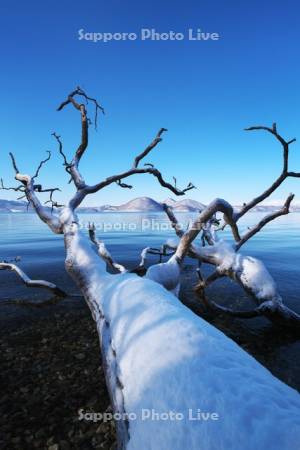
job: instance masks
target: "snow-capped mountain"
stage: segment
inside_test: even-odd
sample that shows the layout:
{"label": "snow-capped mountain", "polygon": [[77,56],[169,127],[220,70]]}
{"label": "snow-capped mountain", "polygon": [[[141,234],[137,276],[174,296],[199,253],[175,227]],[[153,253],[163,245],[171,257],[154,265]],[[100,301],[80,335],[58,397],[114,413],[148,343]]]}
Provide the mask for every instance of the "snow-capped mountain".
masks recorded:
{"label": "snow-capped mountain", "polygon": [[117,207],[118,211],[160,211],[163,209],[161,203],[157,202],[151,198],[147,197],[140,197],[132,200],[124,204]]}
{"label": "snow-capped mountain", "polygon": [[[159,212],[163,211],[163,204],[166,204],[177,212],[195,212],[203,210],[205,206],[203,203],[190,199],[177,200],[170,198],[168,198],[162,202],[159,202],[149,197],[139,197],[120,205],[114,205],[106,204],[101,206],[87,207],[82,207],[78,208],[78,212],[85,213],[112,212]],[[15,201],[0,199],[0,213],[10,213],[27,212],[27,202],[23,201]],[[278,210],[283,205],[278,202],[274,201],[274,204],[266,205],[259,205],[251,210],[255,212],[270,212]],[[296,202],[290,208],[291,211],[300,212],[300,204]],[[28,211],[32,213],[32,208],[29,207]],[[239,209],[239,205],[234,208]]]}
{"label": "snow-capped mountain", "polygon": [[205,206],[204,204],[192,199],[185,199],[178,201],[175,200],[171,198],[167,198],[163,203],[164,203],[173,208],[174,210],[179,211],[196,211],[203,210]]}

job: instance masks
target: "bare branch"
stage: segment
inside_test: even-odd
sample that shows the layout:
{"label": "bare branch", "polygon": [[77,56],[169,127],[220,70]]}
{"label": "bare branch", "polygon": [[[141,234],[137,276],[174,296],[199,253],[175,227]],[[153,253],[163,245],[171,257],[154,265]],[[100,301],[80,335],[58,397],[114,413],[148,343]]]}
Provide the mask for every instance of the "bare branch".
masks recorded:
{"label": "bare branch", "polygon": [[48,200],[43,204],[47,204],[50,203],[51,205],[51,212],[53,212],[53,209],[56,208],[60,208],[64,206],[65,205],[60,204],[56,201],[53,200],[53,195],[56,190],[60,190],[58,189],[53,189],[51,190],[50,191],[50,196],[49,200]]}
{"label": "bare branch", "polygon": [[96,107],[96,112],[99,108],[103,113],[103,109],[96,100],[90,97],[79,87],[70,93],[65,101],[58,107],[58,111],[62,110],[65,106],[70,103],[81,113],[81,141],[70,164],[68,164],[65,156],[62,151],[62,146],[61,142],[55,133],[53,134],[59,144],[59,150],[63,157],[67,172],[71,174],[72,179],[77,189],[75,196],[69,201],[69,206],[72,210],[76,209],[87,195],[94,193],[113,183],[117,183],[121,187],[131,189],[132,186],[122,181],[126,178],[136,174],[143,174],[147,173],[153,175],[163,187],[167,188],[177,195],[183,195],[188,191],[196,187],[190,182],[187,187],[183,189],[178,189],[175,181],[175,186],[165,180],[160,171],[156,169],[153,165],[149,163],[145,164],[143,168],[138,167],[141,160],[145,158],[158,143],[162,140],[161,135],[167,129],[161,128],[152,142],[146,149],[135,158],[132,169],[110,177],[94,185],[90,186],[86,185],[85,181],[78,168],[81,159],[88,145],[88,129],[89,123],[85,106],[84,104],[79,104],[75,99],[76,96],[83,96],[87,101],[92,101]]}
{"label": "bare branch", "polygon": [[122,188],[132,189],[133,187],[134,186],[125,183],[120,180],[118,180],[117,179],[116,184]]}
{"label": "bare branch", "polygon": [[197,268],[196,270],[200,281],[199,281],[197,285],[195,286],[194,291],[198,293],[201,292],[210,285],[217,280],[224,277],[226,275],[218,270],[213,271],[205,280],[201,272],[200,268]]}
{"label": "bare branch", "polygon": [[228,308],[218,304],[212,300],[208,298],[203,290],[198,290],[197,293],[199,297],[203,302],[208,309],[215,313],[220,314],[224,314],[233,317],[246,319],[247,318],[253,318],[262,315],[260,311],[260,307],[254,308],[252,310],[242,311],[237,310],[237,311],[234,310],[230,308]]}
{"label": "bare branch", "polygon": [[66,100],[60,104],[60,105],[57,109],[57,111],[61,111],[64,107],[70,103],[72,103],[75,108],[79,110],[81,110],[81,105],[76,102],[74,98],[76,96],[80,96],[84,97],[87,103],[90,101],[95,104],[95,129],[97,129],[98,110],[104,114],[105,113],[104,109],[98,102],[95,98],[90,97],[78,86],[74,91],[69,94],[67,100]]}
{"label": "bare branch", "polygon": [[66,293],[54,284],[50,282],[43,280],[33,280],[29,278],[25,272],[21,270],[18,266],[14,264],[0,262],[0,270],[7,270],[15,272],[20,278],[21,280],[26,286],[36,288],[44,288],[51,291],[53,293],[57,296],[62,297],[66,297]]}
{"label": "bare branch", "polygon": [[66,169],[70,167],[70,163],[68,163],[65,153],[63,151],[63,145],[61,140],[61,136],[57,135],[54,131],[52,134],[58,143],[59,147],[59,152],[63,158],[64,162],[64,167],[65,165]]}
{"label": "bare branch", "polygon": [[[97,113],[99,108],[103,113],[104,111],[103,109],[96,100],[91,98],[87,96],[83,90],[79,86],[78,88],[69,94],[67,100],[60,104],[57,110],[60,111],[67,105],[70,103],[80,112],[81,116],[81,141],[70,164],[66,169],[71,175],[75,185],[78,190],[85,187],[85,183],[83,178],[81,174],[78,169],[79,163],[88,145],[88,132],[89,122],[87,116],[87,112],[84,104],[78,104],[74,98],[76,96],[83,96],[87,100],[93,101],[96,107],[95,124],[97,120]],[[54,136],[59,142],[55,134]]]}
{"label": "bare branch", "polygon": [[150,167],[141,168],[131,169],[125,172],[109,177],[97,184],[92,186],[86,186],[83,190],[83,194],[85,195],[97,192],[107,186],[113,183],[128,177],[138,174],[150,174],[157,178],[161,186],[167,188],[175,194],[179,196],[184,194],[188,191],[196,187],[190,182],[187,187],[181,190],[175,187],[170,183],[164,180],[163,176],[158,169]]}
{"label": "bare branch", "polygon": [[[209,310],[215,313],[221,314],[225,314],[236,317],[241,317],[241,311],[235,311],[229,308],[224,307],[218,304],[212,300],[208,299],[205,292],[205,288],[224,275],[217,271],[213,272],[206,280],[204,278],[199,268],[198,267],[197,272],[200,281],[198,283],[193,290],[202,301],[207,308]],[[250,311],[243,311],[242,313],[244,318],[251,318],[260,315],[257,311],[258,307]]]}
{"label": "bare branch", "polygon": [[[277,126],[276,123],[273,123],[272,128],[265,126],[252,126],[245,129],[245,131],[250,131],[263,130],[268,132],[275,136],[276,139],[284,146],[288,143],[282,136],[278,134],[277,130]],[[293,140],[289,142],[290,143],[295,141],[297,139],[293,139]]]}
{"label": "bare branch", "polygon": [[47,151],[48,155],[48,157],[44,160],[41,161],[38,167],[34,176],[32,176],[32,180],[33,180],[38,177],[40,171],[42,167],[46,162],[50,160],[51,156],[51,152],[49,151]]}
{"label": "bare branch", "polygon": [[13,156],[12,152],[9,152],[10,157],[12,161],[12,164],[16,174],[20,172],[19,171],[17,167],[14,155]]}
{"label": "bare branch", "polygon": [[275,305],[271,302],[265,302],[258,306],[250,310],[234,310],[230,308],[225,307],[218,304],[206,296],[204,291],[200,292],[198,292],[199,297],[203,302],[208,309],[215,313],[225,315],[236,318],[245,319],[249,319],[261,316],[265,317],[277,325],[290,328],[296,331],[300,331],[300,316],[296,313],[284,305]]}
{"label": "bare branch", "polygon": [[300,176],[300,172],[295,172],[289,171],[288,173],[288,177],[292,177],[299,178]]}
{"label": "bare branch", "polygon": [[125,267],[122,265],[115,262],[106,247],[103,241],[98,240],[96,236],[96,229],[94,223],[89,223],[89,235],[90,239],[94,244],[97,248],[99,256],[111,267],[122,273],[127,271]]}
{"label": "bare branch", "polygon": [[145,150],[136,157],[134,161],[133,166],[134,169],[138,167],[139,163],[144,157],[148,155],[157,144],[162,141],[161,135],[164,134],[162,133],[167,131],[167,129],[165,128],[161,128],[152,142],[147,146]]}
{"label": "bare branch", "polygon": [[290,172],[288,171],[289,145],[296,141],[296,139],[294,139],[287,141],[278,133],[276,123],[274,123],[272,128],[264,126],[253,126],[246,129],[246,131],[252,131],[261,130],[266,131],[271,134],[279,141],[283,148],[283,166],[282,171],[278,178],[274,181],[272,185],[261,194],[249,202],[244,204],[240,211],[235,214],[235,221],[239,220],[243,215],[255,206],[270,196],[283,182],[287,177],[300,177],[300,173]]}
{"label": "bare branch", "polygon": [[178,221],[173,212],[172,208],[170,208],[167,204],[163,204],[163,208],[169,219],[171,223],[172,228],[175,230],[177,236],[180,238],[184,235],[184,232],[178,223]]}
{"label": "bare branch", "polygon": [[12,190],[16,192],[25,192],[25,188],[24,185],[22,185],[14,187],[6,187],[4,184],[4,182],[2,178],[0,180],[0,189],[2,190],[6,190],[8,191]]}
{"label": "bare branch", "polygon": [[287,215],[289,212],[290,205],[292,201],[294,198],[294,194],[290,194],[286,200],[283,207],[281,209],[266,216],[254,227],[249,230],[241,239],[236,245],[236,250],[237,250],[246,242],[263,228],[266,224],[283,215]]}
{"label": "bare branch", "polygon": [[130,273],[134,273],[142,277],[146,274],[147,271],[146,264],[147,255],[150,254],[159,256],[159,261],[161,264],[163,256],[168,257],[174,255],[174,250],[170,251],[172,252],[167,252],[168,247],[167,245],[163,245],[160,249],[157,248],[147,247],[143,249],[140,256],[141,260],[138,266],[130,270]]}
{"label": "bare branch", "polygon": [[208,309],[215,313],[228,315],[233,317],[242,318],[253,318],[261,315],[260,306],[251,310],[245,311],[238,311],[222,306],[211,300],[206,296],[205,289],[206,288],[215,281],[225,276],[224,274],[217,270],[212,273],[206,280],[204,278],[199,268],[198,267],[197,272],[200,282],[195,286],[194,291]]}

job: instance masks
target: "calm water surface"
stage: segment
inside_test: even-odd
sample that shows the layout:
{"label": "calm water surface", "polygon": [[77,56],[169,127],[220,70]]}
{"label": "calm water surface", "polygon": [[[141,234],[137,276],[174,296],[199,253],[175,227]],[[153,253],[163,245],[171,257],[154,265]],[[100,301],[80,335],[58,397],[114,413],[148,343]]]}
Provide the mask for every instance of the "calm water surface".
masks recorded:
{"label": "calm water surface", "polygon": [[[219,318],[211,317],[193,295],[192,288],[196,281],[194,260],[186,259],[181,296],[182,300],[197,313],[201,315],[234,339],[278,376],[290,384],[300,389],[300,344],[297,338],[289,333],[276,330],[266,319],[239,320],[230,318]],[[33,213],[15,213],[13,214],[0,214],[0,259],[18,256],[22,258],[20,265],[33,278],[43,278],[56,283],[71,293],[76,293],[77,289],[64,270],[64,249],[62,237],[53,234]],[[287,305],[300,313],[300,213],[293,213],[288,216],[283,216],[269,225],[241,249],[243,253],[260,258],[265,264],[277,283],[279,290]],[[167,238],[174,237],[174,231],[170,229],[169,223],[164,214],[158,213],[104,213],[100,214],[85,214],[80,216],[83,229],[86,230],[88,222],[94,222],[98,230],[98,237],[103,239],[115,259],[130,268],[134,267],[138,264],[140,251],[146,246],[159,247]],[[221,304],[239,307],[243,305],[251,306],[251,302],[242,290],[231,281],[225,279],[217,282],[209,290],[209,296]],[[47,294],[39,290],[31,290],[21,285],[14,275],[0,270],[0,302],[12,298],[40,298]],[[263,213],[252,213],[240,221],[241,232],[262,219]],[[181,213],[177,217],[185,226],[192,215]],[[149,257],[149,264],[157,262],[156,257]],[[230,239],[229,230],[223,233],[225,239]],[[2,321],[5,308],[0,307]],[[18,314],[17,307],[14,313]]]}

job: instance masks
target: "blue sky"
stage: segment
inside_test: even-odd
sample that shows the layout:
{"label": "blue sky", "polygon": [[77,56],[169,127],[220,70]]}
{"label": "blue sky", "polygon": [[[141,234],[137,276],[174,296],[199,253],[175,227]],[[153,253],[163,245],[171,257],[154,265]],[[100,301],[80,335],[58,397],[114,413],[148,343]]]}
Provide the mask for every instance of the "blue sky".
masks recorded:
{"label": "blue sky", "polygon": [[[299,49],[300,35],[298,2],[273,0],[245,2],[239,0],[157,1],[148,2],[134,1],[61,1],[1,1],[1,98],[2,102],[0,154],[1,174],[7,183],[13,183],[13,174],[7,154],[13,150],[21,171],[32,173],[46,150],[53,150],[53,158],[41,175],[40,180],[46,188],[54,184],[64,189],[58,199],[65,201],[73,190],[61,165],[51,133],[55,130],[62,136],[67,154],[71,155],[78,142],[80,127],[78,114],[70,108],[58,113],[55,108],[77,84],[100,100],[108,113],[101,120],[97,134],[91,127],[90,147],[83,160],[81,168],[89,184],[130,167],[135,154],[143,149],[152,139],[160,127],[169,128],[163,141],[147,159],[158,167],[166,177],[176,176],[181,187],[192,181],[198,188],[188,196],[206,202],[220,195],[235,204],[245,201],[265,188],[281,170],[281,149],[272,138],[261,133],[247,133],[242,129],[250,125],[278,123],[278,128],[287,139],[299,136],[300,111],[299,92],[300,66]],[[207,42],[181,41],[127,41],[96,43],[78,40],[78,29],[94,32],[139,32],[141,28],[154,28],[160,32],[176,31],[186,33],[189,28],[220,33],[220,40]],[[135,190],[126,190],[114,185],[87,199],[85,204],[120,203],[138,196],[150,196],[160,201],[171,194],[162,188],[149,176],[137,176],[131,179]],[[300,180],[290,180],[272,198],[279,200],[292,190],[300,201]],[[300,151],[297,143],[292,146],[291,167],[300,171]],[[0,197],[15,198],[15,193],[1,192]]]}

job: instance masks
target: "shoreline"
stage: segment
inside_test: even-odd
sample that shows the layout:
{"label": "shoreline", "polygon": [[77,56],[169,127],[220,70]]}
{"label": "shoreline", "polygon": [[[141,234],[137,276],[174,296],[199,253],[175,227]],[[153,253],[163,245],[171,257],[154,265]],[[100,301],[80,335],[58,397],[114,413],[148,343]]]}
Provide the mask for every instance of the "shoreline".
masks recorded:
{"label": "shoreline", "polygon": [[[57,305],[45,307],[32,313],[32,307],[22,307],[25,319],[22,324],[22,311],[17,321],[15,315],[1,335],[0,344],[1,369],[5,391],[0,399],[1,421],[1,430],[0,445],[1,449],[38,449],[57,450],[80,449],[94,449],[115,450],[115,431],[113,421],[92,423],[78,420],[78,411],[82,408],[87,411],[104,413],[110,411],[110,404],[103,373],[97,332],[89,311],[82,298],[74,300],[66,299]],[[12,305],[2,305],[1,312],[8,311]],[[30,321],[28,315],[32,316]]]}
{"label": "shoreline", "polygon": [[[48,450],[93,449],[116,450],[114,421],[104,422],[79,421],[79,411],[83,410],[87,412],[105,414],[111,412],[104,374],[102,370],[99,343],[95,325],[82,296],[64,298],[58,303],[41,307],[16,305],[0,300],[0,361],[5,392],[0,399],[1,426],[0,447],[7,450],[44,449]],[[195,273],[190,266],[186,266],[182,280],[181,300],[188,307],[201,317],[223,332],[254,357],[277,377],[300,392],[300,363],[299,358],[300,342],[296,337],[274,329],[266,320],[259,318],[251,322],[218,317],[213,317],[196,298],[193,291]],[[217,290],[211,293],[229,302],[231,294],[222,288],[221,283]]]}

